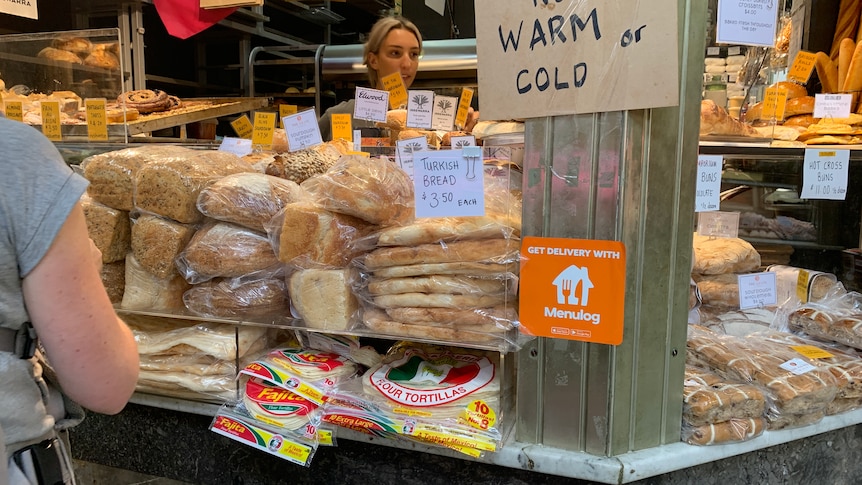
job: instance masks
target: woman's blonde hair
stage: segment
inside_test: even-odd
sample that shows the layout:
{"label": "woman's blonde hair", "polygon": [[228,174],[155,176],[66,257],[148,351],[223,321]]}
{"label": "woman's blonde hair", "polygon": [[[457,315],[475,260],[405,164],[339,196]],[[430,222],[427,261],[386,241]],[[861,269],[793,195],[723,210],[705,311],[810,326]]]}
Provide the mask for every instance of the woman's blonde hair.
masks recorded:
{"label": "woman's blonde hair", "polygon": [[417,38],[420,50],[421,52],[422,44],[422,36],[415,24],[406,18],[399,16],[392,16],[379,19],[373,26],[364,45],[363,62],[366,66],[371,87],[378,88],[378,71],[369,65],[369,56],[371,53],[378,54],[381,47],[386,37],[392,30],[399,29],[403,29],[409,31]]}

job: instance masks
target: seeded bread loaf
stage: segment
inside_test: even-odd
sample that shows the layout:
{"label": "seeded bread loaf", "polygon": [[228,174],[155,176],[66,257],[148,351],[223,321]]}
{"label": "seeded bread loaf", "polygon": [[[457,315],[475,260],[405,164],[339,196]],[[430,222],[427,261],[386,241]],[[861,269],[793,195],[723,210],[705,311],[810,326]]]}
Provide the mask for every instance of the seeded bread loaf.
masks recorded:
{"label": "seeded bread loaf", "polygon": [[80,200],[84,211],[89,236],[102,254],[102,263],[110,263],[124,260],[130,246],[130,221],[128,212],[111,208],[92,199],[85,194]]}
{"label": "seeded bread loaf", "polygon": [[177,260],[180,271],[188,282],[195,284],[217,277],[237,277],[272,267],[278,264],[278,260],[267,237],[262,234],[234,224],[220,222],[209,224],[197,231]]}
{"label": "seeded bread loaf", "polygon": [[114,262],[103,264],[100,275],[104,286],[112,304],[120,304],[123,298],[125,286],[125,259]]}
{"label": "seeded bread loaf", "polygon": [[260,173],[240,173],[224,177],[202,190],[197,202],[198,209],[208,217],[241,225],[257,231],[266,231],[265,226],[286,204],[308,198],[308,194],[295,182]]}
{"label": "seeded bread loaf", "polygon": [[181,253],[188,243],[195,231],[192,225],[184,224],[165,218],[150,214],[142,214],[135,221],[132,227],[132,251],[139,264],[149,272],[161,278],[165,278],[178,274],[175,262],[176,257]]}

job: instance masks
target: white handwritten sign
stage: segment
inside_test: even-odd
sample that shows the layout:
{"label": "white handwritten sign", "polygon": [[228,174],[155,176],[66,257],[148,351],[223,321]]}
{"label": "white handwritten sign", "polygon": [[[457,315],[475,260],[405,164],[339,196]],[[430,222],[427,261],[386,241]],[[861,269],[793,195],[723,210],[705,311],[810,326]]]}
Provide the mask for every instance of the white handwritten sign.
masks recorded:
{"label": "white handwritten sign", "polygon": [[291,152],[312,147],[323,143],[317,119],[314,110],[307,110],[302,112],[287,116],[282,118],[282,123],[287,136],[289,148]]}
{"label": "white handwritten sign", "polygon": [[484,194],[483,158],[480,147],[472,147],[462,150],[442,150],[413,152],[416,217],[485,216]]}
{"label": "white handwritten sign", "polygon": [[435,96],[432,117],[432,124],[431,128],[437,130],[451,131],[454,125],[455,117],[457,110],[459,101],[459,97],[443,96]]}
{"label": "white handwritten sign", "polygon": [[778,10],[778,4],[773,0],[719,0],[716,29],[718,43],[728,43],[770,47],[774,45]]}
{"label": "white handwritten sign", "polygon": [[774,305],[777,303],[776,280],[776,274],[772,272],[741,274],[737,276],[739,291],[740,305],[740,309],[754,308]]}
{"label": "white handwritten sign", "polygon": [[845,118],[849,117],[851,110],[852,98],[852,94],[815,94],[814,117],[823,118]]}
{"label": "white handwritten sign", "polygon": [[678,60],[676,55],[678,39],[677,2],[672,0],[651,0],[648,7],[641,0],[620,0],[612,2],[573,0],[534,0],[514,2],[502,2],[498,0],[475,0],[475,8],[479,88],[482,119],[511,119],[672,106],[678,104]]}
{"label": "white handwritten sign", "polygon": [[803,164],[803,189],[800,195],[801,199],[816,199],[845,200],[847,193],[849,162],[849,150],[806,149]]}
{"label": "white handwritten sign", "polygon": [[367,88],[357,87],[356,90],[354,112],[354,118],[374,121],[385,122],[387,112],[389,108],[389,93],[385,91]]}
{"label": "white handwritten sign", "polygon": [[435,98],[433,91],[427,90],[410,90],[408,93],[407,117],[406,122],[407,127],[430,129],[432,124],[432,110]]}
{"label": "white handwritten sign", "polygon": [[695,212],[712,211],[719,210],[721,177],[723,160],[722,155],[699,155],[696,188]]}
{"label": "white handwritten sign", "polygon": [[27,18],[34,19],[38,19],[38,9],[37,0],[18,1],[4,0],[0,2],[0,13],[3,13]]}
{"label": "white handwritten sign", "polygon": [[702,236],[713,237],[717,237],[734,238],[738,237],[739,217],[739,212],[734,212],[711,211],[707,212],[702,212],[698,213],[697,233]]}

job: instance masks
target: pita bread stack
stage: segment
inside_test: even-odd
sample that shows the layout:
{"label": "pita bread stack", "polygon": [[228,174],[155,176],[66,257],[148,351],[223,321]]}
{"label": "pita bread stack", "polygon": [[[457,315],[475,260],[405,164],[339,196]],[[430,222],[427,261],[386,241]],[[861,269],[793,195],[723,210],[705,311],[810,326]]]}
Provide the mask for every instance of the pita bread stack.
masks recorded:
{"label": "pita bread stack", "polygon": [[136,315],[124,315],[123,319],[131,328],[138,346],[141,364],[137,391],[195,400],[218,401],[232,401],[237,399],[236,378],[237,372],[236,361],[262,350],[267,344],[266,331],[263,327],[240,326],[207,322],[198,324],[173,318]]}
{"label": "pita bread stack", "polygon": [[847,118],[825,118],[816,123],[809,125],[807,129],[799,134],[797,140],[803,142],[807,145],[852,145],[862,143],[862,114],[853,113]]}

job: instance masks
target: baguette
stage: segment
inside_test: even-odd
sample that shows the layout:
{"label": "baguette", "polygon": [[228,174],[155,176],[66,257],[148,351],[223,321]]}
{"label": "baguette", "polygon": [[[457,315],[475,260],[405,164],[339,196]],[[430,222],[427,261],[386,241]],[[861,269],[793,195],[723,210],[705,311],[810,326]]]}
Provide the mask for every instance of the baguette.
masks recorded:
{"label": "baguette", "polygon": [[841,41],[838,62],[838,85],[843,91],[843,86],[845,85],[850,62],[853,56],[855,50],[856,44],[854,40],[850,38],[846,38]]}
{"label": "baguette", "polygon": [[838,60],[841,40],[847,37],[855,39],[858,34],[857,30],[860,22],[860,10],[862,10],[862,0],[841,0],[830,52],[830,58],[834,60]]}
{"label": "baguette", "polygon": [[853,98],[851,106],[856,106],[856,102],[858,101],[858,93],[861,88],[862,90],[862,43],[857,43],[850,61],[845,81],[842,87],[843,92],[852,94]]}
{"label": "baguette", "polygon": [[837,67],[827,54],[821,51],[816,54],[815,66],[822,88],[822,93],[833,93],[842,90],[837,86],[838,80],[838,76]]}

